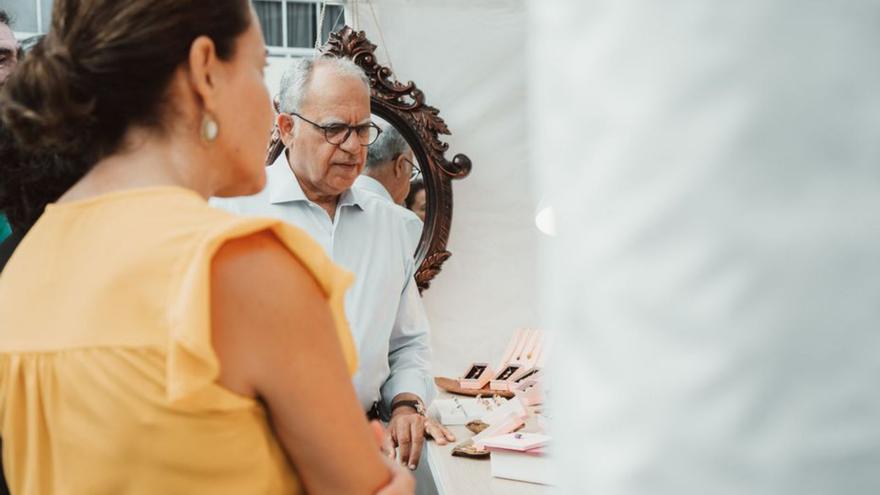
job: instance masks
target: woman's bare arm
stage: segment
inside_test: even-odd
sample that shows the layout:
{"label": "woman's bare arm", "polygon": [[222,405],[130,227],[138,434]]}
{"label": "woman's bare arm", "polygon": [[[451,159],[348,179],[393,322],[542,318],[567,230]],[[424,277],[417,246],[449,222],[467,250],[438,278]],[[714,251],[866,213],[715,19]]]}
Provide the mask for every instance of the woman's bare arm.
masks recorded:
{"label": "woman's bare arm", "polygon": [[313,277],[273,234],[265,232],[227,242],[213,259],[211,287],[213,343],[221,363],[220,384],[237,393],[261,398],[268,406],[274,429],[309,494],[374,494],[391,480],[391,473],[383,462],[351,384],[326,299]]}

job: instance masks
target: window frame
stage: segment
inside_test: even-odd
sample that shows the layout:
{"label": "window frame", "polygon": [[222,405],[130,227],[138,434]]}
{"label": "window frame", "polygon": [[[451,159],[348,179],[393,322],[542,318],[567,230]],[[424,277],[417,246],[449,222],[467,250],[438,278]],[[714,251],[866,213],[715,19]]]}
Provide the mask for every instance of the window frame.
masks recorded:
{"label": "window frame", "polygon": [[[312,56],[316,53],[314,47],[291,47],[287,46],[288,40],[288,25],[287,10],[288,4],[292,3],[311,4],[316,6],[315,13],[315,24],[316,28],[320,24],[321,0],[263,0],[263,1],[281,3],[282,39],[284,46],[267,45],[267,49],[270,56],[277,57],[305,57]],[[48,26],[43,26],[43,13],[42,0],[32,0],[35,6],[36,26],[36,32],[22,31],[14,31],[14,33],[19,40],[28,38],[32,36],[44,34],[48,31]],[[327,0],[326,5],[339,6],[343,8],[343,17],[347,14],[348,0]]]}
{"label": "window frame", "polygon": [[[269,45],[267,41],[267,49],[270,57],[307,57],[314,56],[316,52],[315,47],[291,47],[287,46],[288,40],[288,21],[287,8],[289,3],[308,4],[315,5],[315,23],[316,29],[320,22],[321,8],[322,0],[261,0],[266,2],[281,3],[282,40],[285,46]],[[325,3],[329,6],[339,6],[343,8],[343,19],[347,13],[347,0],[330,0]]]}

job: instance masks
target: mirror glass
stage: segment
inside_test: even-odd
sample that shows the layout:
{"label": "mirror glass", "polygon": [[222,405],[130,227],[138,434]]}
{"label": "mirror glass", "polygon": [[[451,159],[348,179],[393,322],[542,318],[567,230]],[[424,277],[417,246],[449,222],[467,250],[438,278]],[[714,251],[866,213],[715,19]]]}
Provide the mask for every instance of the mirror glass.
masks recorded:
{"label": "mirror glass", "polygon": [[378,195],[408,211],[401,214],[401,220],[405,222],[412,246],[414,256],[416,255],[424,227],[427,201],[424,183],[419,162],[413,151],[413,144],[408,142],[406,138],[385,119],[373,113],[372,121],[381,128],[382,132],[374,143],[370,145],[365,167],[355,186]]}

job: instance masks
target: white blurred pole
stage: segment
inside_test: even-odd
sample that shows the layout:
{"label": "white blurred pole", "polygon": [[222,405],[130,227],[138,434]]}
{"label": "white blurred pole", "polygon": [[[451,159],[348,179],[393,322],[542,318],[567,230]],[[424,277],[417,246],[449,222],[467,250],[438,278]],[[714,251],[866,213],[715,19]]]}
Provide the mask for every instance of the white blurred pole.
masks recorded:
{"label": "white blurred pole", "polygon": [[531,147],[541,193],[554,201],[557,237],[542,239],[544,325],[560,333],[549,368],[554,374],[552,414],[562,483],[560,494],[880,494],[880,76],[880,3],[869,1],[746,0],[733,2],[625,0],[547,0],[530,3]]}

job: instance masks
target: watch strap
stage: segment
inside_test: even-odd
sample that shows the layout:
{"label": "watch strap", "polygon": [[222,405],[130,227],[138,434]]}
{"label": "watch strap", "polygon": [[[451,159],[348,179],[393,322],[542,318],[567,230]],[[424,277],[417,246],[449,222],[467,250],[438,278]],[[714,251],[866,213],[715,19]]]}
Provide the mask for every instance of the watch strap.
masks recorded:
{"label": "watch strap", "polygon": [[416,410],[417,413],[425,417],[425,409],[421,401],[417,400],[400,400],[393,403],[391,407],[392,414],[397,408],[402,407],[411,407]]}

